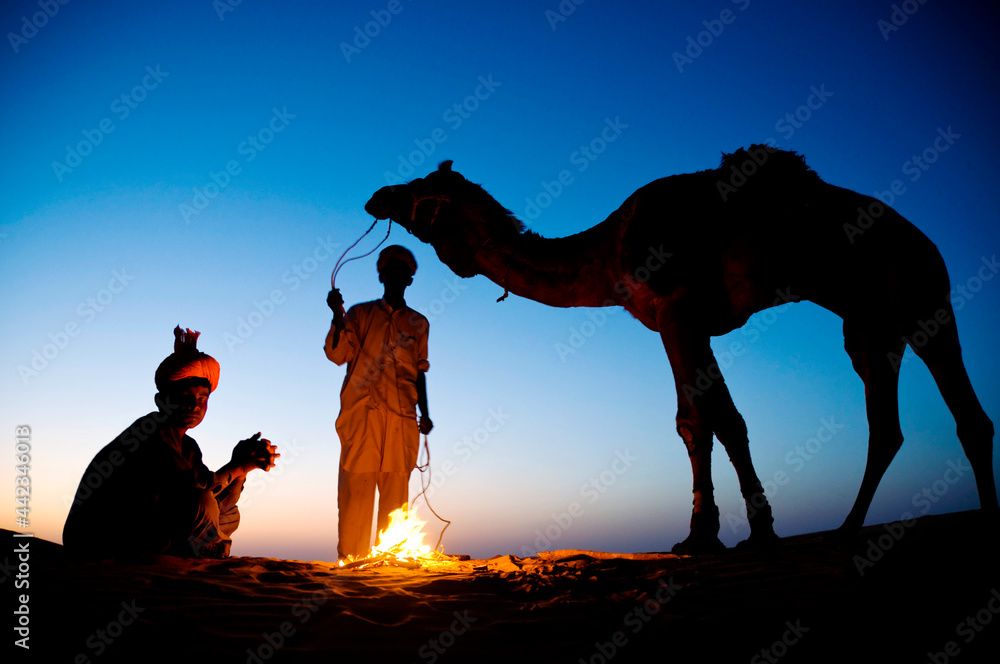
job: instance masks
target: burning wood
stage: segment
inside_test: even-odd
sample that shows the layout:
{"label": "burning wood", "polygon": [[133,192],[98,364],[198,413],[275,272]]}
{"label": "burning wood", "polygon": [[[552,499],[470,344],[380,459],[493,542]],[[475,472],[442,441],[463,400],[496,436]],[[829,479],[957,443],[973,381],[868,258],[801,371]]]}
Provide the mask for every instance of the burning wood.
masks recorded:
{"label": "burning wood", "polygon": [[341,569],[365,569],[388,565],[413,569],[419,569],[430,563],[458,560],[463,557],[450,556],[434,551],[424,541],[423,527],[426,523],[412,514],[404,507],[390,513],[388,527],[380,532],[376,545],[362,558],[349,557],[338,562]]}

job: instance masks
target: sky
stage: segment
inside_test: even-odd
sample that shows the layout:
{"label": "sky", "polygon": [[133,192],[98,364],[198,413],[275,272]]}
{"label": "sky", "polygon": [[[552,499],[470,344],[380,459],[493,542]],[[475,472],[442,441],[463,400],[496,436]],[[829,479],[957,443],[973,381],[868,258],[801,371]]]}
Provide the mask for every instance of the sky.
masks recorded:
{"label": "sky", "polygon": [[[799,152],[825,181],[884,199],[936,243],[948,266],[966,364],[982,404],[994,421],[1000,418],[996,329],[1000,324],[997,129],[997,11],[984,3],[707,1],[699,2],[514,1],[502,3],[189,1],[92,3],[18,0],[2,4],[0,133],[4,150],[1,205],[0,429],[13,450],[18,426],[30,426],[30,531],[57,543],[77,484],[92,455],[153,406],[153,371],[171,349],[175,324],[201,331],[199,346],[223,367],[204,422],[191,432],[213,470],[228,461],[234,443],[260,430],[283,454],[276,469],[249,475],[232,554],[319,560],[336,558],[338,440],[334,427],[345,369],[327,361],[321,347],[331,319],[325,299],[335,261],[372,223],[362,206],[380,186],[425,175],[446,158],[544,237],[567,236],[600,222],[637,188],[659,177],[716,167],[722,154],[761,141]],[[413,472],[411,496],[428,480],[431,504],[450,524],[441,544],[446,552],[484,557],[565,548],[662,552],[687,535],[691,502],[691,468],[674,423],[676,397],[661,340],[620,309],[556,309],[513,296],[497,304],[501,289],[483,277],[459,280],[417,239],[394,225],[388,241],[410,247],[420,265],[406,302],[429,318],[430,477]],[[844,352],[840,318],[805,301],[758,313],[741,329],[712,341],[733,397],[748,424],[754,464],[769,493],[779,536],[840,526],[859,488],[868,444],[862,385]],[[880,484],[867,523],[975,508],[978,495],[951,418],[924,365],[908,351],[900,380],[900,418],[906,441]],[[717,444],[712,462],[723,542],[731,546],[749,535],[734,470]],[[373,256],[346,264],[336,282],[349,304],[381,297]],[[354,252],[371,249],[387,231],[382,221]],[[432,542],[443,526],[417,501]],[[18,475],[8,454],[0,480],[12,488]],[[3,527],[20,530],[12,502]]]}

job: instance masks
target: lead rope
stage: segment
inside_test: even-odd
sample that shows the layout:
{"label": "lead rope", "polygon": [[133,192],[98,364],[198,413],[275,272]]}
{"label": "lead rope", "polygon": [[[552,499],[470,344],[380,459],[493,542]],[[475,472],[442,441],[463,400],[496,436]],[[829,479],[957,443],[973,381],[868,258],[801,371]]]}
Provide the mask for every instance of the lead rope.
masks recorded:
{"label": "lead rope", "polygon": [[[425,463],[421,465],[418,463],[416,467],[420,472],[422,491],[414,499],[413,504],[422,496],[424,499],[425,503],[436,518],[445,523],[433,551],[438,552],[444,533],[451,524],[451,521],[443,518],[437,513],[431,505],[427,497],[426,492],[431,485],[430,453],[428,443],[428,436],[424,433],[424,449],[426,457]],[[426,486],[424,483],[424,473],[426,472],[428,480]]]}
{"label": "lead rope", "polygon": [[386,235],[373,249],[364,254],[344,260],[344,257],[363,239],[371,232],[379,220],[377,218],[369,228],[352,244],[346,249],[338,260],[333,270],[331,277],[331,289],[336,289],[335,282],[340,270],[346,263],[366,257],[375,252],[388,238],[391,231],[392,220],[389,218],[389,224]]}

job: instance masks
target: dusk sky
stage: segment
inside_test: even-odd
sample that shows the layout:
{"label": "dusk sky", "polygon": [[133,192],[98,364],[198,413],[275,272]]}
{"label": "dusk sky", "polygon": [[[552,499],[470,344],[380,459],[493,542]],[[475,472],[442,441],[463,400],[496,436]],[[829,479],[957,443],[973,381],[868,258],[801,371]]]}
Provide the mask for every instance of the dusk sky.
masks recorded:
{"label": "dusk sky", "polygon": [[[363,205],[380,186],[425,175],[446,158],[544,237],[567,236],[600,222],[636,189],[659,177],[717,167],[722,153],[763,141],[799,152],[825,181],[884,199],[938,245],[948,267],[966,365],[987,414],[1000,422],[997,329],[1000,325],[997,8],[987,3],[906,2],[570,2],[268,2],[249,0],[96,3],[18,0],[4,3],[0,124],[4,156],[0,225],[2,426],[13,448],[16,425],[31,426],[31,531],[57,543],[78,481],[94,454],[152,406],[154,368],[171,351],[175,324],[202,331],[199,347],[221,362],[221,378],[204,423],[192,431],[213,471],[228,460],[234,443],[261,430],[283,453],[276,469],[249,475],[232,553],[309,560],[336,558],[339,390],[346,370],[327,361],[321,347],[331,319],[325,301],[335,260],[372,222]],[[661,340],[620,309],[556,309],[513,296],[497,304],[501,289],[483,277],[460,281],[425,246],[394,224],[389,240],[412,249],[420,266],[406,301],[430,320],[428,387],[434,510],[451,521],[443,550],[481,557],[565,548],[663,552],[688,535],[692,471],[674,423],[676,396]],[[844,350],[840,318],[805,301],[759,313],[743,328],[712,341],[735,402],[747,421],[756,471],[769,487],[779,536],[840,526],[860,486],[868,443],[862,386]],[[923,364],[908,351],[899,384],[904,445],[882,481],[867,523],[978,508],[974,479],[963,454],[952,419]],[[732,545],[749,535],[734,470],[718,444],[712,463],[725,544]],[[336,282],[349,304],[380,297],[374,256],[346,264]],[[368,251],[387,233],[381,221],[355,252]],[[420,502],[433,541],[441,527]],[[0,480],[12,488],[16,471],[7,463]],[[739,340],[747,352],[726,352]]]}

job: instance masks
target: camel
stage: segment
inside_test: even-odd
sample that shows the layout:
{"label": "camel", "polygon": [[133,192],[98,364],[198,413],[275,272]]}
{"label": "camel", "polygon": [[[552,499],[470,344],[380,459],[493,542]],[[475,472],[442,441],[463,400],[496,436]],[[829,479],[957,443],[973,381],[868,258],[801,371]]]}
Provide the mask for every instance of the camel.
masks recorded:
{"label": "camel", "polygon": [[751,530],[745,545],[768,546],[777,543],[771,509],[751,460],[746,423],[733,402],[710,346],[710,338],[740,328],[753,313],[787,302],[810,301],[842,317],[845,348],[864,385],[869,433],[867,462],[856,501],[837,533],[849,535],[861,528],[880,481],[903,441],[898,412],[898,376],[906,344],[925,362],[957,424],[957,435],[972,467],[983,513],[1000,513],[992,470],[993,424],[981,406],[963,364],[945,264],[935,245],[918,229],[881,201],[822,181],[799,154],[760,144],[722,156],[720,168],[660,178],[638,189],[601,223],[574,235],[550,240],[530,231],[480,186],[467,180],[446,161],[426,177],[377,190],[364,208],[377,219],[389,218],[435,249],[438,258],[460,277],[485,276],[508,292],[554,307],[622,307],[662,339],[677,390],[676,428],[686,447],[693,472],[693,505],[689,536],[672,549],[679,553],[717,552],[726,548],[719,539],[719,511],[714,499],[710,462],[714,435],[724,447],[736,471]]}

